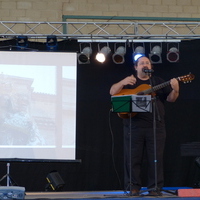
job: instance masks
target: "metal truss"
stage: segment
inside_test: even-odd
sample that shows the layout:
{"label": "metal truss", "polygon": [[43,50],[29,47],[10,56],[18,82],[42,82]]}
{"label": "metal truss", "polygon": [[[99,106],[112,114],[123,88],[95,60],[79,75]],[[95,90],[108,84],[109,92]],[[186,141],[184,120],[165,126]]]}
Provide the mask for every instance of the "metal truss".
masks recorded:
{"label": "metal truss", "polygon": [[0,38],[3,39],[12,38],[17,36],[22,35],[26,36],[30,38],[36,38],[40,39],[45,38],[49,35],[54,35],[61,39],[65,38],[69,39],[90,40],[129,40],[140,39],[159,40],[180,39],[178,40],[189,39],[196,39],[200,38],[200,22],[31,22],[9,21],[0,21]]}

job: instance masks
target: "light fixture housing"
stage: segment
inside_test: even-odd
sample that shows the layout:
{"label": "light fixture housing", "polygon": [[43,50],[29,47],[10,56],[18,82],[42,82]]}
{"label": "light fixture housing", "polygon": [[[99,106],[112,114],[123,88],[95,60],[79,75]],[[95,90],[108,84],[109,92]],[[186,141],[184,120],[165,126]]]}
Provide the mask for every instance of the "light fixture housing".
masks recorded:
{"label": "light fixture housing", "polygon": [[26,36],[18,36],[17,39],[16,44],[17,50],[26,50],[28,47],[28,37]]}
{"label": "light fixture housing", "polygon": [[161,58],[162,50],[162,43],[153,43],[155,44],[150,43],[150,51],[149,58],[152,64],[155,64],[162,63],[162,56]]}
{"label": "light fixture housing", "polygon": [[46,44],[46,49],[49,51],[57,51],[58,49],[57,37],[54,35],[49,35],[48,37],[47,35]]}
{"label": "light fixture housing", "polygon": [[111,50],[109,46],[108,47],[108,43],[107,45],[102,47],[103,48],[100,48],[101,44],[98,44],[98,50],[99,50],[96,56],[96,60],[101,63],[104,63],[105,62],[107,57],[111,52]]}
{"label": "light fixture housing", "polygon": [[80,53],[76,56],[78,56],[78,63],[81,64],[89,64],[90,62],[90,57],[92,53],[92,50],[91,43],[84,44],[80,43]]}
{"label": "light fixture housing", "polygon": [[58,191],[62,190],[63,186],[64,188],[65,183],[58,172],[58,171],[55,170],[51,172],[46,176],[46,179],[48,183],[46,187],[46,190],[49,190],[50,189],[54,191]]}
{"label": "light fixture housing", "polygon": [[179,49],[179,43],[169,43],[167,46],[167,52],[166,56],[167,60],[171,63],[175,63],[179,62],[179,58],[180,54]]}
{"label": "light fixture housing", "polygon": [[126,54],[126,50],[125,43],[122,47],[121,45],[117,47],[117,44],[115,44],[114,48],[115,52],[112,56],[112,59],[115,64],[122,64],[125,62],[124,55]]}

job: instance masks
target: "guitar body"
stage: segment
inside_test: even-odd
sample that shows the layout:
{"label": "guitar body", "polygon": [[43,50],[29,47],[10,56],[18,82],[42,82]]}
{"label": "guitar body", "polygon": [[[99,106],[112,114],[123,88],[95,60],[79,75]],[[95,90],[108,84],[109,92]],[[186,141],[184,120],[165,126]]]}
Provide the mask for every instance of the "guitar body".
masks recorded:
{"label": "guitar body", "polygon": [[143,84],[134,89],[123,89],[118,93],[112,96],[130,95],[135,95],[139,93],[140,92],[144,92],[142,91],[147,90],[151,88],[152,87],[147,84]]}

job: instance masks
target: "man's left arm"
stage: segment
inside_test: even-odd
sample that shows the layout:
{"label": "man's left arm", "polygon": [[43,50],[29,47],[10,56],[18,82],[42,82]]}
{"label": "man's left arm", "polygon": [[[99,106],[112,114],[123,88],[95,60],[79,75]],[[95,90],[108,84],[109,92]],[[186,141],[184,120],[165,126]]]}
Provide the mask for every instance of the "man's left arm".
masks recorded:
{"label": "man's left arm", "polygon": [[174,78],[170,80],[170,84],[172,88],[172,90],[167,97],[167,101],[170,102],[175,102],[179,95],[179,83],[177,79]]}

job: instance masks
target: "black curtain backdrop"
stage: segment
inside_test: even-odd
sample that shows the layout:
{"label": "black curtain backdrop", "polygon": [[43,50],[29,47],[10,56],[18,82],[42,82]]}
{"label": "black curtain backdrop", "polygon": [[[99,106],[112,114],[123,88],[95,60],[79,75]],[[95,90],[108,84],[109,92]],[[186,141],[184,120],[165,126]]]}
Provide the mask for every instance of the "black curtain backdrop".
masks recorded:
{"label": "black curtain backdrop", "polygon": [[[10,174],[12,178],[18,185],[26,188],[26,191],[44,191],[47,183],[46,178],[47,174],[53,170],[57,170],[65,182],[64,191],[114,190],[123,189],[123,142],[122,121],[116,114],[111,112],[111,99],[109,94],[109,90],[112,84],[133,73],[132,50],[132,44],[127,43],[127,53],[125,56],[125,63],[117,65],[113,63],[111,55],[104,64],[97,63],[94,58],[94,54],[98,51],[97,43],[92,43],[93,53],[90,64],[78,64],[77,85],[77,151],[76,159],[81,159],[81,163],[53,163],[11,162],[10,170]],[[164,159],[165,186],[181,187],[186,186],[193,187],[195,182],[200,181],[200,169],[195,163],[195,157],[181,156],[180,145],[190,142],[200,142],[200,122],[199,118],[200,104],[199,80],[200,68],[200,58],[199,54],[200,50],[200,40],[189,40],[180,42],[180,59],[178,63],[169,63],[166,59],[167,43],[163,43],[162,60],[162,64],[154,64],[154,74],[161,77],[167,81],[174,77],[185,75],[190,72],[195,75],[195,80],[188,84],[180,83],[180,98],[174,103],[166,103],[166,118],[167,136]],[[58,51],[75,52],[79,52],[79,43],[75,40],[65,40],[59,42]],[[16,40],[8,40],[0,42],[0,50],[16,50]],[[42,51],[46,51],[45,43],[35,42],[29,42],[28,50],[32,49]],[[6,162],[0,162],[0,178],[6,174]],[[144,170],[142,176],[143,182],[143,186],[146,186],[146,167],[144,164]],[[149,43],[145,43],[146,47],[146,54],[149,54]],[[5,178],[0,185],[6,185]],[[113,50],[113,43],[109,43],[112,50]]]}

